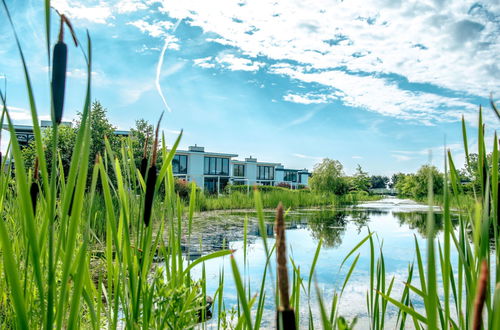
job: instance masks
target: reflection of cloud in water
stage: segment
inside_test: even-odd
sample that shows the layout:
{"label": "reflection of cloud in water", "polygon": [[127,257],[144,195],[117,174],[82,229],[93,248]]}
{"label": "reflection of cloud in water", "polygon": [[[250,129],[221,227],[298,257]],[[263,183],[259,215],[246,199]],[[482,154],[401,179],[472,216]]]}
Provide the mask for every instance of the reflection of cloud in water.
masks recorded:
{"label": "reflection of cloud in water", "polygon": [[[303,280],[307,284],[310,268],[319,238],[323,239],[324,244],[316,267],[315,278],[323,294],[324,301],[329,309],[335,291],[339,292],[351,264],[358,252],[360,256],[356,267],[347,285],[339,305],[339,313],[349,319],[359,316],[357,328],[369,328],[366,308],[366,294],[369,288],[370,256],[368,244],[360,248],[339,271],[342,260],[359,241],[367,235],[367,228],[376,233],[376,244],[383,240],[383,249],[386,266],[386,286],[395,277],[393,290],[391,295],[399,300],[402,294],[407,276],[408,265],[415,259],[414,233],[423,251],[425,263],[425,222],[426,206],[415,211],[415,205],[411,204],[407,207],[406,202],[397,204],[381,201],[382,208],[351,207],[340,210],[325,209],[321,210],[303,210],[291,211],[286,218],[288,228],[286,232],[289,251],[296,265],[300,267]],[[220,248],[224,239],[231,248],[236,248],[235,258],[243,271],[243,220],[247,215],[249,223],[248,247],[246,275],[254,293],[258,291],[265,262],[265,256],[254,212],[220,212],[206,214],[201,218],[197,218],[193,225],[194,231],[192,240],[197,243],[201,239],[204,246],[202,253]],[[212,260],[206,263],[207,282],[207,291],[212,295],[217,289],[219,272],[223,264],[226,273],[225,292],[224,296],[227,308],[236,304],[236,292],[228,258]],[[268,277],[266,289],[266,300],[265,327],[274,327],[274,304],[272,296],[273,288],[272,282]],[[306,293],[301,292],[301,306],[300,310],[302,325],[306,327],[309,312]],[[395,308],[388,303],[386,326],[393,328],[397,317]],[[313,295],[310,299],[314,316],[314,323],[319,324],[320,315],[314,288]],[[265,212],[267,234],[271,237],[274,212]],[[423,308],[417,297],[412,296],[412,301],[418,309]],[[193,276],[201,276],[201,270],[198,266],[193,272]],[[414,270],[413,283],[419,283],[418,276]],[[436,223],[439,229],[440,216],[436,215]],[[269,238],[269,244],[273,244],[275,239]],[[406,326],[412,326],[409,321]]]}

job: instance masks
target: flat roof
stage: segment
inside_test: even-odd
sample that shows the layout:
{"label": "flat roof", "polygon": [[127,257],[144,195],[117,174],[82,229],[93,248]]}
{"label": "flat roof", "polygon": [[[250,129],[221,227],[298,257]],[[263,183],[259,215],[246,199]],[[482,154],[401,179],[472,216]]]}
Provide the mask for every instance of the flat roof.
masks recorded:
{"label": "flat roof", "polygon": [[266,165],[276,166],[280,166],[283,164],[279,163],[264,162],[239,160],[233,160],[233,163],[248,164]]}
{"label": "flat roof", "polygon": [[176,150],[176,155],[177,153],[182,154],[202,154],[205,156],[214,156],[230,158],[234,157],[238,157],[238,155],[236,154],[224,153],[210,152],[202,151],[204,152],[198,151],[180,150]]}

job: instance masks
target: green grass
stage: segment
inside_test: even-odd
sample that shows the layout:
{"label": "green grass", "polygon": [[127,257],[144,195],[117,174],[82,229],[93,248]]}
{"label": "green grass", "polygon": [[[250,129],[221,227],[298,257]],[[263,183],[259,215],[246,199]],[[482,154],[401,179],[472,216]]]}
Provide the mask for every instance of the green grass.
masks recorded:
{"label": "green grass", "polygon": [[[280,200],[286,208],[354,203],[367,197],[359,195],[336,196],[284,191],[237,193],[216,197],[192,194],[187,206],[175,192],[171,162],[181,135],[167,152],[165,139],[159,151],[163,160],[154,189],[155,198],[152,208],[152,225],[143,225],[147,178],[142,177],[134,162],[118,157],[108,148],[91,168],[88,163],[90,145],[89,124],[91,93],[92,51],[91,38],[87,35],[83,56],[86,62],[88,77],[81,124],[67,177],[57,165],[58,126],[52,127],[53,159],[51,168],[47,168],[28,68],[17,38],[35,131],[36,153],[40,163],[40,192],[34,213],[29,189],[34,179],[32,170],[24,165],[20,147],[16,139],[12,139],[10,148],[15,168],[3,158],[0,174],[0,208],[2,212],[0,223],[0,328],[74,329],[78,328],[175,329],[195,327],[207,317],[204,262],[232,254],[231,250],[221,250],[191,262],[184,257],[181,242],[186,228],[190,240],[194,210],[255,208],[261,229],[266,261],[259,288],[251,288],[247,273],[248,261],[245,253],[243,271],[239,269],[235,259],[231,258],[231,270],[237,287],[238,305],[229,309],[224,303],[225,272],[221,269],[216,295],[218,326],[240,329],[259,329],[266,312],[264,301],[270,296],[279,307],[276,279],[272,266],[275,247],[267,240],[263,212],[263,208],[274,208]],[[464,204],[451,153],[446,154],[445,192],[443,196],[444,220],[443,241],[436,240],[433,209],[428,208],[426,248],[420,247],[415,238],[415,263],[408,265],[408,274],[402,297],[393,296],[392,289],[396,279],[387,277],[383,249],[371,232],[348,253],[342,265],[349,268],[340,292],[335,292],[331,301],[325,301],[314,282],[315,266],[321,253],[322,241],[318,245],[310,269],[304,270],[290,258],[291,307],[296,310],[296,323],[328,329],[351,329],[357,320],[345,320],[338,312],[339,302],[360,257],[359,247],[370,244],[370,287],[366,294],[366,306],[372,330],[385,328],[388,304],[398,309],[397,327],[471,329],[500,329],[500,215],[498,211],[498,140],[495,133],[491,172],[487,163],[482,114],[480,109],[478,125],[478,172],[481,178],[481,186],[472,203]],[[3,107],[0,124],[8,123],[11,136],[15,135],[5,96],[0,93]],[[47,50],[50,60],[50,0],[45,2]],[[468,208],[460,215],[458,225],[454,230],[450,218],[452,205]],[[190,273],[194,267],[202,267],[201,280],[193,280]],[[119,155],[131,155],[131,146],[124,142]],[[92,246],[100,240],[104,250],[93,254]],[[451,264],[451,253],[458,254],[458,264]],[[244,249],[247,250],[247,226],[244,226]],[[424,311],[414,307],[417,300],[424,303]],[[313,311],[318,308],[321,318],[315,320]],[[465,147],[468,142],[464,123],[463,133]],[[428,198],[431,205],[435,202],[430,189]],[[272,293],[265,290],[267,282],[272,286]],[[154,260],[159,258],[165,261],[162,266]],[[488,282],[486,268],[493,278]],[[307,273],[309,280],[305,283],[303,273]],[[2,0],[3,8],[8,13],[6,3]]]}
{"label": "green grass", "polygon": [[[260,193],[263,207],[267,209],[274,209],[281,201],[285,208],[315,207],[320,206],[329,206],[336,207],[355,204],[362,201],[379,200],[381,196],[371,196],[366,194],[354,193],[340,196],[333,194],[324,194],[314,193],[307,190],[295,190],[283,189],[279,190],[265,191]],[[254,208],[255,202],[254,192],[248,194],[236,191],[228,194],[218,196],[216,195],[209,195],[199,194],[197,201],[197,209],[201,211],[216,210],[239,209],[250,209]]]}

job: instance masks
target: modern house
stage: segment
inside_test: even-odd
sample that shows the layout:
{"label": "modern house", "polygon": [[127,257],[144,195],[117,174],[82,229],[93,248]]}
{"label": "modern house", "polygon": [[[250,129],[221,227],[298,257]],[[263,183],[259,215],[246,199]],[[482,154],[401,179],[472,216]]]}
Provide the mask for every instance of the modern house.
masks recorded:
{"label": "modern house", "polygon": [[221,193],[229,183],[236,185],[265,185],[276,186],[282,184],[286,185],[293,189],[308,185],[308,179],[311,175],[307,170],[287,169],[280,163],[264,162],[260,162],[255,158],[251,156],[242,160],[233,159],[239,156],[237,154],[209,152],[205,151],[204,147],[195,145],[188,148],[188,150],[178,150],[173,159],[173,168],[174,176],[190,182],[194,181],[198,186],[211,193]]}
{"label": "modern house", "polygon": [[[231,153],[207,152],[203,146],[188,146],[188,150],[177,150],[172,162],[174,176],[190,182],[194,181],[198,186],[211,193],[221,193],[228,184],[241,185],[267,185],[271,186],[284,185],[293,189],[308,186],[308,180],[311,175],[306,168],[301,170],[285,168],[281,163],[262,162],[251,156],[242,160],[237,160],[238,155]],[[15,125],[16,137],[22,147],[28,145],[30,141],[34,139],[33,127],[26,125]],[[116,130],[115,135],[127,137],[130,131]],[[41,121],[41,128],[52,127],[52,121]],[[64,122],[61,124],[71,126],[71,122]],[[4,125],[3,129],[8,130],[8,126]]]}
{"label": "modern house", "polygon": [[203,147],[195,145],[188,147],[188,150],[178,150],[175,155],[172,162],[173,171],[175,176],[190,182],[193,181],[200,187],[207,191],[220,193],[231,180],[231,173],[230,168],[231,158],[239,156],[235,154],[224,153],[206,152]]}

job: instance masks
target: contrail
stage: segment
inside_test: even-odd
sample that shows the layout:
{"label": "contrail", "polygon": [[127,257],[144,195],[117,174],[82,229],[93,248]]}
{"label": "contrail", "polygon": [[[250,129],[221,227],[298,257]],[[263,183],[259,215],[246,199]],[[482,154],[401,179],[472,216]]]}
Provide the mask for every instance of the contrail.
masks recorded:
{"label": "contrail", "polygon": [[[161,69],[163,64],[164,56],[169,44],[169,40],[165,38],[165,43],[160,54],[160,55],[157,66],[156,74],[156,78],[155,82],[156,88],[168,112],[172,111],[168,104],[164,95],[162,91],[160,83],[160,79]],[[182,20],[183,19],[179,19],[174,26],[172,33],[175,33],[176,30]]]}

